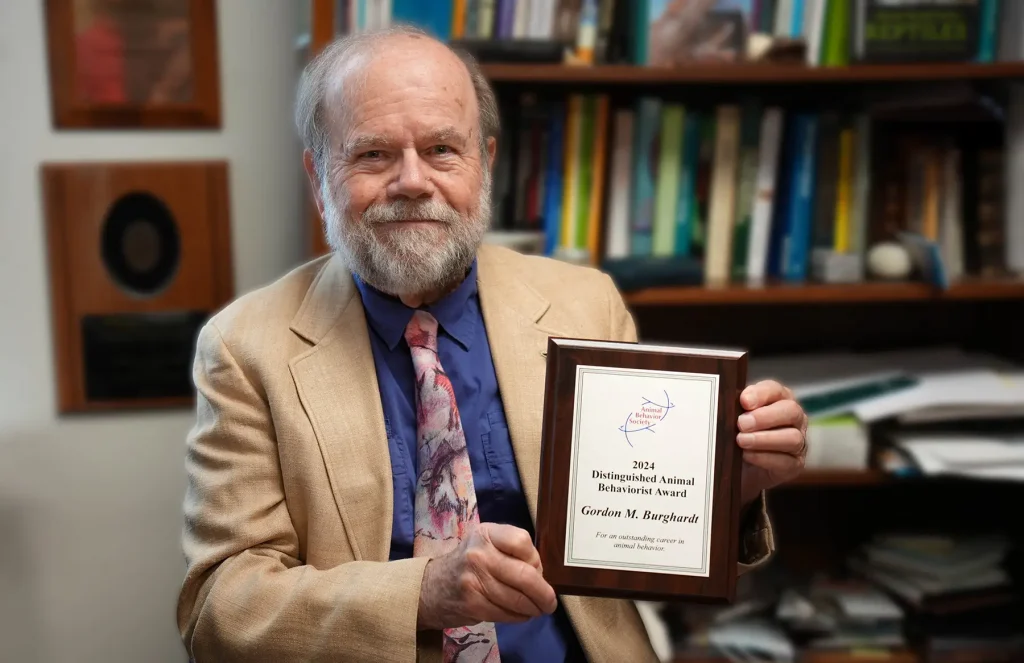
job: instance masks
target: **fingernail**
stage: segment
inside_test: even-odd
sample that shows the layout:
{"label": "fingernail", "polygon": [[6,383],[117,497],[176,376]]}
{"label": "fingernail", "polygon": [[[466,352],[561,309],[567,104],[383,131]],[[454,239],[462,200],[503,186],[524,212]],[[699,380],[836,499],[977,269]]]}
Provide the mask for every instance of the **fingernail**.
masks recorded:
{"label": "fingernail", "polygon": [[748,447],[752,446],[755,438],[755,435],[752,433],[740,433],[737,437],[737,441],[739,445],[744,447]]}
{"label": "fingernail", "polygon": [[749,429],[753,427],[755,423],[754,417],[749,414],[742,414],[738,420],[739,427],[743,430]]}
{"label": "fingernail", "polygon": [[753,408],[757,406],[757,402],[756,397],[753,393],[747,393],[743,395],[743,402],[746,408]]}

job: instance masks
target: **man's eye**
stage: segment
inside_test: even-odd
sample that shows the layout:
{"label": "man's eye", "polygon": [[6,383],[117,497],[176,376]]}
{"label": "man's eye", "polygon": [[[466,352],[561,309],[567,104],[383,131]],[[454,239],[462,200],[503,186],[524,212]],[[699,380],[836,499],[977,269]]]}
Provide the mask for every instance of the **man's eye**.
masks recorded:
{"label": "man's eye", "polygon": [[433,153],[436,155],[444,155],[451,154],[452,150],[449,146],[445,145],[437,145],[432,148]]}
{"label": "man's eye", "polygon": [[363,153],[361,156],[365,159],[377,159],[381,157],[381,152],[377,150],[371,150]]}

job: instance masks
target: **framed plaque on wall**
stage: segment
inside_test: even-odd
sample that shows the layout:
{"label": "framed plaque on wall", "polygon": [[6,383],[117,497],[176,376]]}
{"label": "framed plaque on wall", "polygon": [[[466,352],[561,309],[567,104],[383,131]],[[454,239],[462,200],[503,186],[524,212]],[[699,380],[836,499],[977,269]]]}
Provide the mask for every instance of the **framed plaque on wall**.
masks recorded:
{"label": "framed plaque on wall", "polygon": [[213,128],[221,126],[216,15],[216,0],[45,0],[51,98],[54,126],[58,128]]}
{"label": "framed plaque on wall", "polygon": [[191,375],[196,334],[211,314],[230,300],[234,293],[226,162],[146,163],[44,164],[42,171],[48,242],[52,320],[59,411],[63,413],[124,408],[190,406],[195,398]]}

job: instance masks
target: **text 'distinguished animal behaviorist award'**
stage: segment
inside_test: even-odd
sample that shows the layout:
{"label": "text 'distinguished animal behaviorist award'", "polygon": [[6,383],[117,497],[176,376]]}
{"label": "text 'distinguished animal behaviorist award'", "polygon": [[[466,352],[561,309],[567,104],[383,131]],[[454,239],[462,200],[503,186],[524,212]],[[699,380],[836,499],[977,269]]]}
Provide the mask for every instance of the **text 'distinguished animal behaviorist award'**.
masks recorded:
{"label": "text 'distinguished animal behaviorist award'", "polygon": [[689,597],[709,601],[731,601],[734,594],[739,531],[739,452],[735,447],[738,400],[746,378],[746,353],[739,351],[550,338],[549,343],[537,540],[545,575],[560,593],[637,598]]}

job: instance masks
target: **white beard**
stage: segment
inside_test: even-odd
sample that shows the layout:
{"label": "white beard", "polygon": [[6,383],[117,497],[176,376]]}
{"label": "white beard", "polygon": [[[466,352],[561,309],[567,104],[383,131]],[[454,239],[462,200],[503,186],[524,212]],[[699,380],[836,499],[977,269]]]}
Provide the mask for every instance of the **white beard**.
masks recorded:
{"label": "white beard", "polygon": [[[348,212],[348,200],[343,188],[335,196],[324,180],[321,185],[326,237],[331,248],[338,253],[361,280],[382,292],[396,296],[413,296],[442,291],[463,278],[470,267],[491,221],[491,185],[489,173],[485,170],[477,206],[464,217],[447,203],[437,200],[400,200],[372,204],[358,218]],[[382,225],[395,220],[427,220],[435,222],[428,226],[386,230]]]}

